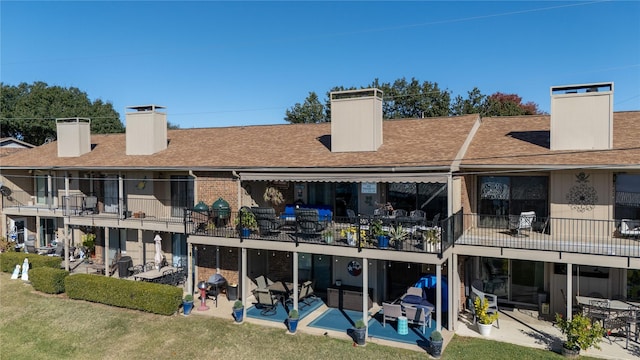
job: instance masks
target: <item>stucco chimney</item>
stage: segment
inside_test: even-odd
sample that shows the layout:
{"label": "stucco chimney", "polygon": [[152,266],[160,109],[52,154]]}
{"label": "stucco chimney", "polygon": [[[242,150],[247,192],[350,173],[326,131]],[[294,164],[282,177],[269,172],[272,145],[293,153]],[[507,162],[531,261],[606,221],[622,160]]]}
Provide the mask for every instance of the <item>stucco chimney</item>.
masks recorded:
{"label": "stucco chimney", "polygon": [[551,127],[550,132],[551,150],[580,150],[611,149],[613,145],[613,82],[601,83],[561,86],[551,87]]}
{"label": "stucco chimney", "polygon": [[78,157],[86,153],[90,152],[91,148],[90,127],[90,119],[86,118],[61,118],[56,120],[58,157]]}
{"label": "stucco chimney", "polygon": [[167,148],[167,126],[166,113],[156,111],[160,109],[165,109],[165,107],[156,105],[145,105],[141,106],[130,106],[126,109],[131,109],[136,111],[126,113],[126,155],[152,155]]}
{"label": "stucco chimney", "polygon": [[338,152],[376,151],[383,143],[382,121],[382,103],[383,93],[380,89],[370,88],[366,89],[334,92],[330,92],[331,104],[331,152]]}

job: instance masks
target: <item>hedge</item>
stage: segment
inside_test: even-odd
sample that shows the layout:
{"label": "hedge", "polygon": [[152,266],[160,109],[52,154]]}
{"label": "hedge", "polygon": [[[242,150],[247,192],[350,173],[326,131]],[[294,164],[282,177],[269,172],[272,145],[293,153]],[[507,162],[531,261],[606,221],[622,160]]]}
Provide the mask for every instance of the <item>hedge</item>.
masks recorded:
{"label": "hedge", "polygon": [[177,312],[182,300],[183,289],[168,285],[114,278],[90,274],[77,274],[65,278],[64,284],[66,292],[69,298],[89,301],[114,306],[144,311],[164,315],[171,315]]}
{"label": "hedge", "polygon": [[17,265],[22,266],[25,258],[28,258],[30,265],[30,269],[34,269],[44,267],[59,269],[61,268],[63,258],[55,256],[46,256],[35,254],[31,254],[19,252],[6,252],[0,254],[0,271],[8,273],[12,273]]}
{"label": "hedge", "polygon": [[29,279],[35,290],[51,294],[57,294],[65,292],[64,280],[69,274],[69,272],[62,269],[56,269],[44,267],[36,268],[29,272]]}

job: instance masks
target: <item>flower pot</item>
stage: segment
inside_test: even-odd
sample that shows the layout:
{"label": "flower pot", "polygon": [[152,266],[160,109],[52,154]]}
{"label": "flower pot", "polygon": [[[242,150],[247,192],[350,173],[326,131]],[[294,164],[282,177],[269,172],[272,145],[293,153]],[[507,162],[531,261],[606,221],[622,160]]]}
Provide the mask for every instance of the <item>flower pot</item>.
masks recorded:
{"label": "flower pot", "polygon": [[479,333],[483,336],[489,336],[491,331],[491,328],[494,326],[491,324],[483,324],[479,322],[477,324]]}
{"label": "flower pot", "polygon": [[324,239],[327,244],[331,244],[333,241],[333,235],[326,235]]}
{"label": "flower pot", "polygon": [[235,321],[239,323],[243,321],[243,317],[244,309],[243,307],[241,308],[234,308],[233,311]]}
{"label": "flower pot", "polygon": [[378,243],[378,247],[381,249],[385,249],[388,248],[389,242],[389,237],[388,237],[384,235],[378,235],[377,238]]}
{"label": "flower pot", "polygon": [[353,246],[357,245],[356,244],[355,238],[355,234],[351,233],[352,232],[347,232],[347,241],[348,245]]}
{"label": "flower pot", "polygon": [[358,346],[363,346],[366,344],[366,327],[364,328],[353,328],[354,340]]}
{"label": "flower pot", "polygon": [[297,329],[298,321],[299,323],[299,318],[291,319],[293,318],[288,318],[288,322],[287,322],[289,330],[291,333],[295,333]]}
{"label": "flower pot", "polygon": [[183,301],[183,314],[186,316],[188,316],[191,312],[194,306],[194,302],[192,301]]}
{"label": "flower pot", "polygon": [[565,347],[565,346],[563,343],[562,350],[562,355],[569,358],[578,358],[580,353],[580,348],[576,346],[577,347],[569,348]]}
{"label": "flower pot", "polygon": [[245,238],[249,237],[251,233],[251,229],[247,228],[242,228],[241,231],[241,235],[244,239]]}
{"label": "flower pot", "polygon": [[436,358],[440,358],[442,350],[443,342],[443,340],[437,340],[439,341],[434,340],[430,340],[429,352],[431,356],[435,357]]}

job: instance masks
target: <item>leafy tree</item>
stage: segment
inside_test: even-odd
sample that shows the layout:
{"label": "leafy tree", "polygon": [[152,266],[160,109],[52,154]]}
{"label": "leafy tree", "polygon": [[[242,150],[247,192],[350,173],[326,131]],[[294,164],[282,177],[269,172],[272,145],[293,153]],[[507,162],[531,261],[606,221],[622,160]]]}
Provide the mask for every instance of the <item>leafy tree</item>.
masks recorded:
{"label": "leafy tree", "polygon": [[461,115],[478,113],[482,113],[485,102],[487,97],[481,93],[481,91],[475,86],[470,92],[469,90],[467,99],[463,99],[461,95],[457,95],[452,103],[451,108],[451,115]]}
{"label": "leafy tree", "polygon": [[58,86],[50,86],[43,82],[36,82],[32,84],[22,83],[17,86],[7,85],[1,82],[0,113],[0,132],[2,137],[13,137],[37,145],[45,143],[47,139],[55,139],[56,135],[55,118],[65,118],[82,117],[91,119],[91,133],[120,133],[125,131],[119,115],[113,108],[112,103],[106,103],[99,99],[91,102],[86,93],[74,87],[65,88]]}
{"label": "leafy tree", "polygon": [[538,109],[538,105],[532,102],[522,103],[522,98],[515,94],[508,94],[497,92],[487,98],[482,111],[483,116],[507,116],[530,115],[541,114],[542,112]]}
{"label": "leafy tree", "polygon": [[385,119],[404,118],[420,118],[427,117],[448,116],[451,99],[449,91],[440,89],[437,83],[432,83],[427,81],[420,83],[417,79],[413,78],[409,82],[404,78],[395,80],[393,84],[387,83],[379,84],[377,78],[369,87],[378,87],[384,92],[383,115]]}
{"label": "leafy tree", "polygon": [[291,108],[286,111],[284,120],[285,120],[291,123],[315,123],[326,122],[330,119],[327,115],[324,105],[320,102],[316,93],[314,92],[310,92],[303,104],[297,103]]}

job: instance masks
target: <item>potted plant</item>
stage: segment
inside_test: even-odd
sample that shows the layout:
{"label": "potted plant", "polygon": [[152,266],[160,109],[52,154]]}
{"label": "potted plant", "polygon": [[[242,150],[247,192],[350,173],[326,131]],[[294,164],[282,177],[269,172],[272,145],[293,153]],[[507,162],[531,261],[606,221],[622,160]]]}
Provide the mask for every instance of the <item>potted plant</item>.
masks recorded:
{"label": "potted plant", "polygon": [[476,315],[477,319],[478,327],[480,334],[487,337],[490,333],[492,325],[498,318],[498,312],[489,313],[487,312],[489,305],[488,299],[481,299],[480,297],[476,297],[474,301],[474,308]]}
{"label": "potted plant", "polygon": [[[356,246],[356,242],[358,231],[358,227],[354,226],[350,226],[341,230],[341,237],[347,239],[347,243],[352,246]],[[361,229],[359,234],[360,244],[362,247],[366,242],[366,230]]]}
{"label": "potted plant", "polygon": [[389,241],[391,245],[397,249],[401,249],[403,244],[404,240],[406,240],[408,236],[408,232],[401,226],[403,225],[398,225],[391,228],[389,232]]}
{"label": "potted plant", "polygon": [[235,224],[241,232],[241,237],[250,237],[251,231],[257,229],[258,227],[257,221],[254,215],[249,208],[244,207],[239,210],[239,216],[235,220]]}
{"label": "potted plant", "polygon": [[188,294],[184,296],[182,304],[183,306],[183,315],[188,316],[191,312],[193,308],[194,304],[194,299],[192,294]]}
{"label": "potted plant", "polygon": [[233,305],[233,313],[235,320],[237,323],[241,323],[243,321],[244,307],[242,301],[238,300],[236,300]]}
{"label": "potted plant", "polygon": [[295,333],[296,331],[299,320],[299,315],[298,310],[292,308],[289,312],[288,316],[288,320],[287,322],[289,330],[291,333]]}
{"label": "potted plant", "polygon": [[353,331],[354,335],[354,339],[357,345],[362,346],[364,346],[366,341],[366,326],[365,322],[361,319],[360,319],[355,322]]}
{"label": "potted plant", "polygon": [[388,247],[389,243],[389,238],[387,234],[383,229],[383,225],[381,219],[377,219],[373,221],[372,226],[371,225],[372,236],[376,238],[378,245],[378,247],[382,249],[386,249]]}
{"label": "potted plant", "polygon": [[441,238],[441,230],[438,226],[438,228],[433,228],[426,230],[423,234],[424,242],[426,243],[428,252],[434,252],[439,251],[439,246]]}
{"label": "potted plant", "polygon": [[89,233],[82,235],[82,244],[85,249],[85,257],[87,258],[95,256],[95,243],[96,235],[92,233]]}
{"label": "potted plant", "polygon": [[281,191],[275,187],[272,186],[268,186],[265,190],[263,197],[264,201],[271,204],[275,206],[282,204],[284,201],[284,197]]}
{"label": "potted plant", "polygon": [[440,358],[442,350],[443,342],[443,338],[441,332],[440,332],[436,330],[431,333],[430,337],[429,354],[436,358]]}
{"label": "potted plant", "polygon": [[332,229],[331,227],[326,229],[322,232],[322,236],[324,240],[327,244],[329,244],[333,242],[334,232],[333,227]]}
{"label": "potted plant", "polygon": [[560,314],[556,313],[556,323],[561,332],[565,335],[566,339],[563,343],[562,350],[562,354],[569,357],[577,357],[581,350],[585,350],[591,347],[600,349],[598,344],[601,340],[604,334],[602,326],[597,322],[592,323],[590,319],[579,314],[574,315],[569,321]]}

